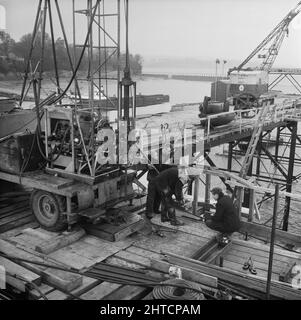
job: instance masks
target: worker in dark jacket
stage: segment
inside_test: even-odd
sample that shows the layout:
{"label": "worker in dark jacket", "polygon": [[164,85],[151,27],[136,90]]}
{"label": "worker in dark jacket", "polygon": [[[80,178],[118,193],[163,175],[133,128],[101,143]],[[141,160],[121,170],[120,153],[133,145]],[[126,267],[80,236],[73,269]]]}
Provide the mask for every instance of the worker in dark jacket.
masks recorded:
{"label": "worker in dark jacket", "polygon": [[163,171],[171,167],[169,166],[171,165],[161,164],[150,164],[147,176],[148,186],[148,193],[147,210],[148,212],[153,213],[159,214],[161,213],[159,209],[160,208],[161,200],[161,193],[156,188],[154,183],[152,183],[153,179],[157,176]]}
{"label": "worker in dark jacket", "polygon": [[211,190],[211,192],[215,200],[217,200],[216,207],[216,211],[214,215],[204,221],[208,227],[214,230],[218,231],[223,234],[230,234],[234,232],[239,230],[240,226],[240,221],[232,200],[229,196],[224,195],[221,188],[216,187]]}
{"label": "worker in dark jacket", "polygon": [[172,196],[175,195],[177,202],[183,202],[183,197],[182,190],[184,183],[184,177],[179,176],[179,169],[176,167],[172,167],[161,172],[156,176],[150,180],[148,188],[148,193],[146,205],[146,218],[151,219],[158,207],[158,201],[162,200],[161,201],[161,221],[165,222],[169,221],[172,225],[183,225],[183,223],[177,219],[175,214],[175,210],[172,204]]}

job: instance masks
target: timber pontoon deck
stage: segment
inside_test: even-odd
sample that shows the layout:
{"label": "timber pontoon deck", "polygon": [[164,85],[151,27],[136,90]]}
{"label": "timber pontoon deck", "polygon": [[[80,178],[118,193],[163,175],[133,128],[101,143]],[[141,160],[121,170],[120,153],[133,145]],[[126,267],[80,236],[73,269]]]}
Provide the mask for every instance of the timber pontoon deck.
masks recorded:
{"label": "timber pontoon deck", "polygon": [[[249,228],[248,237],[245,232],[234,234],[231,242],[225,248],[219,248],[215,240],[215,233],[209,230],[200,219],[182,211],[176,212],[185,222],[185,226],[173,227],[168,224],[162,224],[158,216],[154,218],[154,224],[161,228],[164,238],[159,237],[155,234],[150,234],[144,229],[119,241],[113,242],[102,239],[96,235],[85,233],[83,229],[77,228],[70,232],[54,233],[43,230],[37,224],[28,210],[28,200],[24,194],[17,203],[6,205],[5,197],[1,199],[0,240],[1,253],[21,259],[13,261],[0,256],[1,262],[8,270],[11,275],[7,279],[8,285],[21,293],[24,299],[56,299],[60,300],[73,299],[112,300],[153,299],[151,286],[146,284],[150,282],[158,283],[167,279],[170,266],[179,266],[182,270],[183,278],[196,283],[213,295],[226,286],[232,295],[250,299],[259,299],[265,297],[269,255],[269,246],[258,240],[253,241],[252,236],[260,236],[260,226]],[[275,247],[271,288],[271,297],[277,299],[301,299],[301,291],[292,287],[292,280],[288,280],[290,269],[301,263],[301,254]],[[276,239],[278,243],[291,243],[296,251],[301,248],[301,237],[287,233],[285,238],[279,233]],[[253,275],[243,269],[243,264],[250,256],[252,259],[258,275]],[[121,283],[115,283],[105,280],[108,274],[117,277]],[[99,281],[100,274],[104,279]],[[22,279],[18,276],[22,271]]]}

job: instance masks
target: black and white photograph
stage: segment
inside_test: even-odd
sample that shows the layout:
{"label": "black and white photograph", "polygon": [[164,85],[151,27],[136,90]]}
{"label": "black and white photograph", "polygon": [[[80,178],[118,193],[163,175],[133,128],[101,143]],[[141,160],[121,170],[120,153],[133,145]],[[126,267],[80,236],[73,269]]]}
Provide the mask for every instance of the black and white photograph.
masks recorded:
{"label": "black and white photograph", "polygon": [[22,303],[21,314],[33,312],[36,305],[43,304],[43,315],[57,310],[46,300],[61,301],[60,306],[74,312],[86,310],[85,319],[114,318],[203,316],[204,307],[213,301],[231,306],[233,302],[243,305],[244,301],[279,303],[290,300],[301,300],[301,127],[301,2],[292,0],[0,0],[0,310],[18,311],[14,304]]}

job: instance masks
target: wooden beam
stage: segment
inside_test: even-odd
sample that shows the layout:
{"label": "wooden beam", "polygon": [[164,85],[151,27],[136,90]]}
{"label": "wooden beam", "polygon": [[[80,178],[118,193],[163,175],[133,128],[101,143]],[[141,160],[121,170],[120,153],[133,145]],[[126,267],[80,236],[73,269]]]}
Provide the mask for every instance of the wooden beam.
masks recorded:
{"label": "wooden beam", "polygon": [[5,279],[8,284],[22,292],[25,292],[26,290],[27,285],[31,283],[35,284],[39,286],[41,283],[41,276],[5,258],[1,257],[0,258],[0,266],[4,267],[6,273],[6,277]]}
{"label": "wooden beam", "polygon": [[80,228],[76,230],[71,232],[66,232],[62,234],[49,239],[47,239],[43,241],[38,245],[37,245],[35,249],[36,251],[41,253],[48,254],[67,246],[77,241],[83,237],[86,234],[84,229]]}
{"label": "wooden beam", "polygon": [[[241,225],[240,232],[248,233],[250,235],[254,234],[253,235],[261,238],[266,241],[270,241],[271,228],[263,225],[261,224],[251,222],[241,221]],[[296,246],[301,246],[301,236],[291,233],[276,229],[276,241],[284,242],[285,243],[289,244],[293,244]]]}
{"label": "wooden beam", "polygon": [[[187,268],[215,277],[222,280],[265,293],[266,289],[266,279],[258,276],[250,275],[230,269],[224,267],[222,268],[214,265],[191,259],[185,257],[181,257],[173,254],[167,253],[163,253],[167,262],[177,265],[181,267]],[[289,284],[282,283],[278,281],[272,280],[271,283],[271,292],[270,290],[272,296],[284,299],[301,300],[301,292],[292,288]]]}
{"label": "wooden beam", "polygon": [[[54,286],[63,290],[72,290],[78,287],[82,284],[82,276],[63,271],[58,270],[25,262],[20,261],[18,264],[35,273],[42,276],[42,280],[46,283]],[[37,255],[30,253],[18,248],[12,244],[4,240],[0,239],[0,245],[1,251],[7,255],[19,258],[38,262],[43,263],[52,263],[52,259],[49,259],[48,257],[41,254],[37,253]],[[64,265],[56,263],[61,267]]]}

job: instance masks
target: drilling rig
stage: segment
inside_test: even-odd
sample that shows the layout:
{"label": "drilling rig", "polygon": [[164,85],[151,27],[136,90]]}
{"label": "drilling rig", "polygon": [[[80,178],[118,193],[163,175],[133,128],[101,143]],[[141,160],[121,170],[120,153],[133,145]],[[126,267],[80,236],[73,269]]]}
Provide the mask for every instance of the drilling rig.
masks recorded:
{"label": "drilling rig", "polygon": [[[97,219],[118,203],[125,201],[131,202],[137,195],[133,188],[133,183],[136,173],[130,166],[127,160],[120,161],[120,149],[128,150],[127,134],[135,127],[136,105],[136,84],[131,78],[128,39],[128,0],[124,2],[126,57],[123,76],[121,80],[120,42],[121,36],[121,7],[120,0],[111,1],[101,0],[87,0],[85,9],[77,6],[84,2],[72,0],[72,25],[73,45],[68,39],[60,6],[57,0],[39,0],[29,52],[25,68],[20,104],[24,101],[28,93],[32,92],[34,97],[37,126],[35,132],[24,132],[9,138],[17,153],[18,163],[7,167],[1,174],[1,179],[8,180],[32,188],[31,205],[33,213],[42,227],[54,231],[63,229],[82,218]],[[71,76],[66,85],[62,85],[59,62],[57,56],[53,22],[56,17],[58,21],[71,72]],[[46,33],[48,27],[50,31],[51,45],[54,70],[54,92],[48,92],[46,98],[42,98],[43,84],[45,78],[44,65]],[[103,98],[117,110],[117,121],[110,122],[106,113],[99,107]],[[40,50],[38,62],[33,66],[33,55],[38,42]],[[116,60],[117,70],[107,70],[108,60]],[[82,90],[88,91],[89,101],[88,105],[82,101]],[[81,43],[79,35],[84,31],[84,38]],[[8,155],[7,161],[11,164],[14,159]],[[116,99],[111,101],[110,97],[115,95]],[[105,26],[110,22],[111,29]],[[83,68],[84,60],[87,64]]]}

